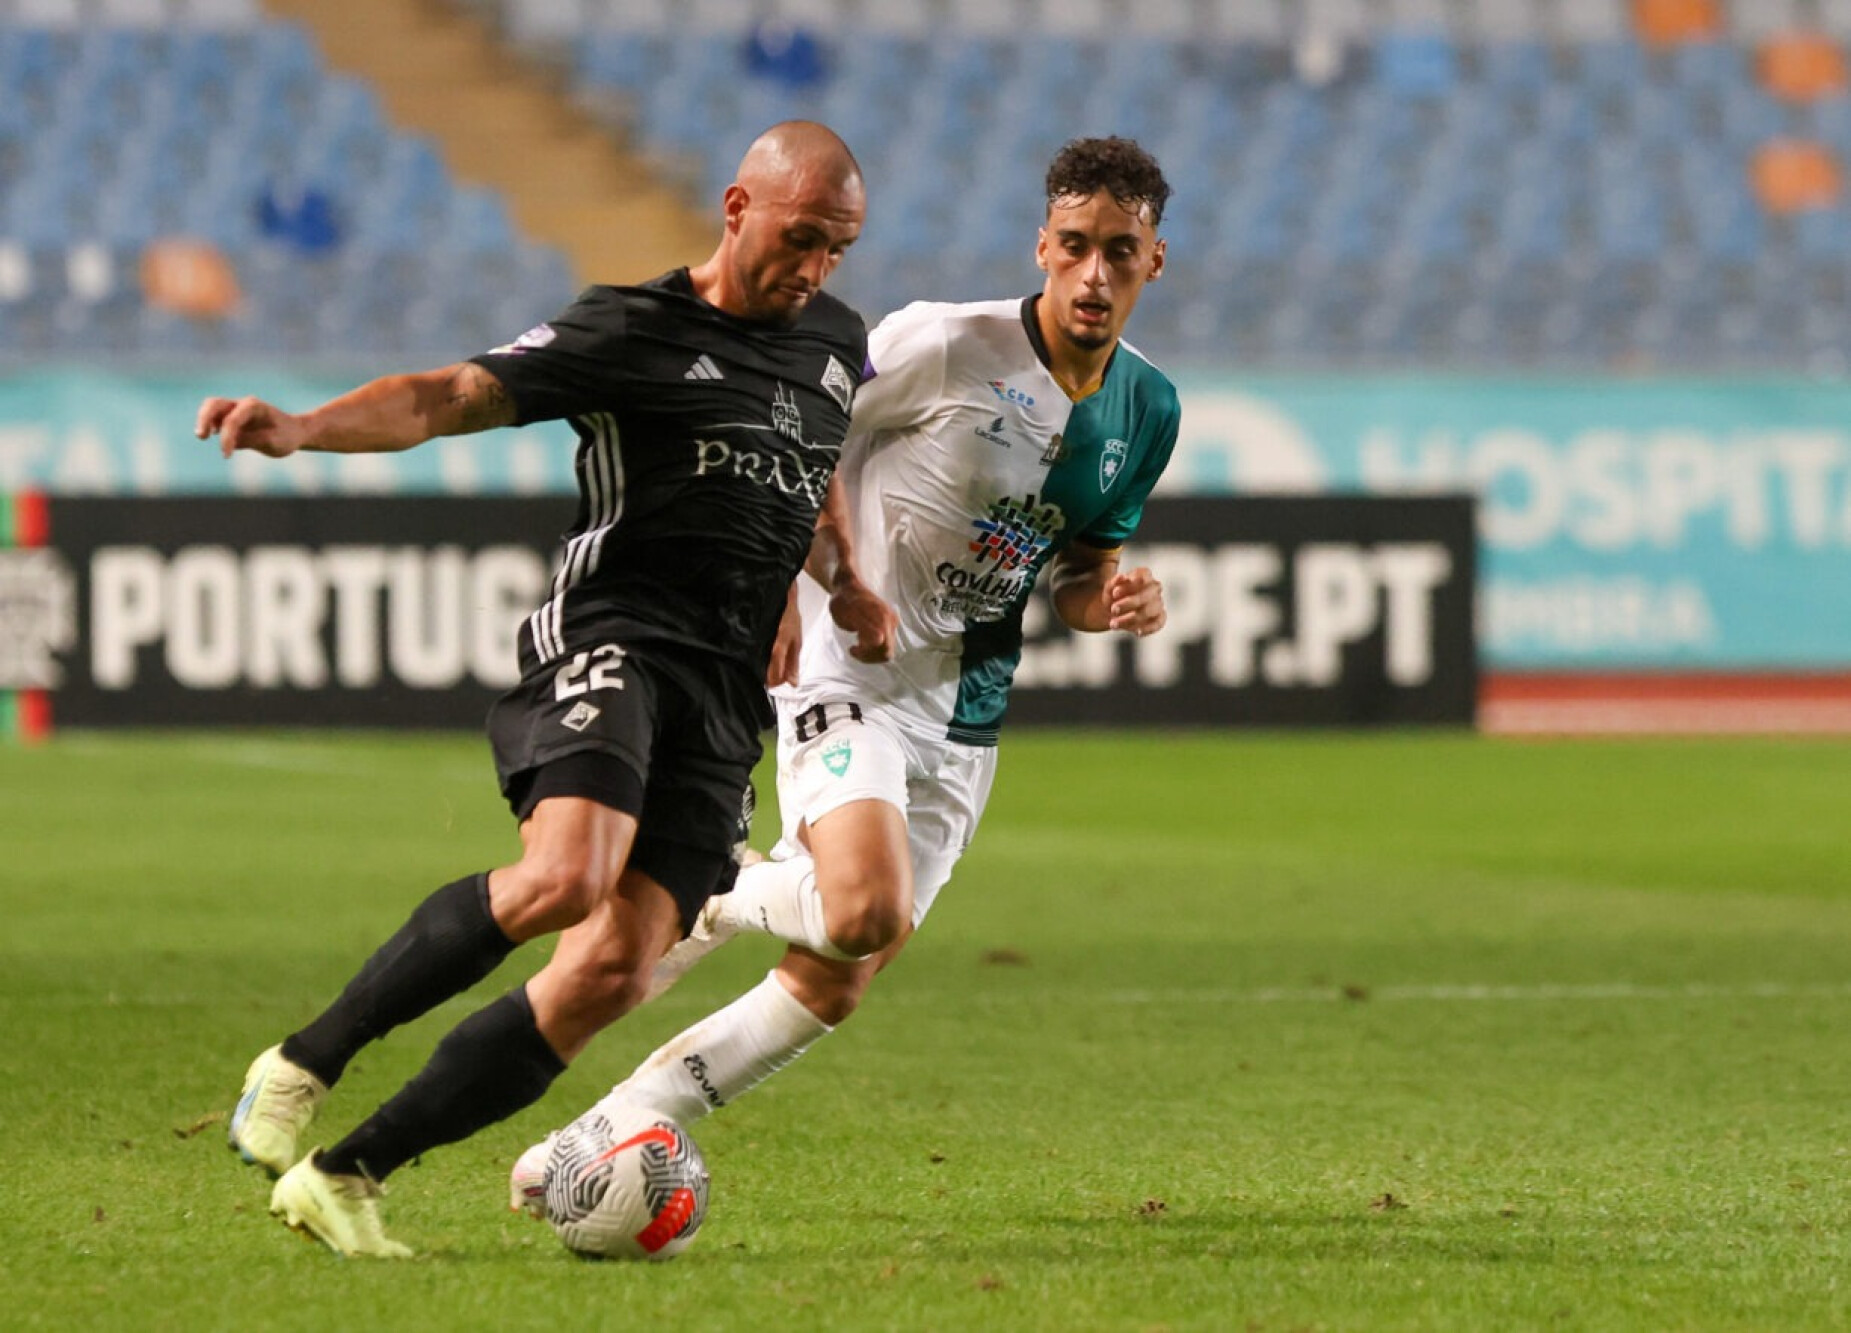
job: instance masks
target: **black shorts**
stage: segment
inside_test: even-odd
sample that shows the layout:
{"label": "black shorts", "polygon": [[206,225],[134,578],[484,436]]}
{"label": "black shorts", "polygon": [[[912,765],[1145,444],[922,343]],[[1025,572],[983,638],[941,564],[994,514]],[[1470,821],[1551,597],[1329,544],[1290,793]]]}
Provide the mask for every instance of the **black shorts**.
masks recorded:
{"label": "black shorts", "polygon": [[714,655],[646,640],[630,648],[605,642],[534,667],[490,708],[488,730],[502,790],[518,820],[525,820],[542,798],[566,795],[584,797],[635,816],[640,824],[628,864],[661,883],[677,901],[685,931],[709,896],[732,888],[736,853],[752,811],[751,774],[762,752],[763,687],[747,681],[743,670]]}

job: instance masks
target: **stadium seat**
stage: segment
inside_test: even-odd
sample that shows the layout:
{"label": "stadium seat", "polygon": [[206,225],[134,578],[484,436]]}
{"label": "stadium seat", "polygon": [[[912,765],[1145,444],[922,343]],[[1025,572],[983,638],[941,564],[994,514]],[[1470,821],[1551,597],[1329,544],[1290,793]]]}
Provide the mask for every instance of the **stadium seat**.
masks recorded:
{"label": "stadium seat", "polygon": [[504,31],[517,43],[543,48],[569,48],[592,27],[592,18],[587,0],[511,0],[502,10],[501,20]]}
{"label": "stadium seat", "polygon": [[12,0],[11,20],[22,26],[77,33],[84,25],[86,15],[81,0]]}
{"label": "stadium seat", "polygon": [[1348,45],[1366,42],[1374,28],[1366,0],[1301,0],[1300,4],[1292,7],[1296,12],[1296,26],[1293,35],[1296,39],[1322,38]]}
{"label": "stadium seat", "polygon": [[1551,48],[1539,40],[1522,39],[1492,41],[1479,48],[1478,74],[1485,88],[1502,98],[1536,94],[1549,86],[1555,77]]}
{"label": "stadium seat", "polygon": [[1630,36],[1632,29],[1630,17],[1625,7],[1625,0],[1557,0],[1554,35],[1556,40],[1575,43],[1608,42]]}
{"label": "stadium seat", "polygon": [[1030,31],[1032,16],[1028,0],[943,0],[945,21],[953,32],[966,36],[1013,39],[1016,35]]}
{"label": "stadium seat", "polygon": [[1804,32],[1814,27],[1812,7],[1799,0],[1756,0],[1749,4],[1735,3],[1723,5],[1718,16],[1729,38],[1746,47],[1752,47],[1771,38]]}
{"label": "stadium seat", "polygon": [[1773,140],[1761,145],[1750,162],[1750,172],[1755,194],[1765,209],[1774,214],[1800,213],[1830,208],[1841,202],[1843,190],[1842,169],[1837,159],[1825,145],[1798,140]]}
{"label": "stadium seat", "polygon": [[105,28],[138,28],[154,31],[165,27],[173,18],[165,0],[90,0],[89,19]]}
{"label": "stadium seat", "polygon": [[1759,49],[1756,68],[1759,82],[1772,95],[1786,102],[1804,103],[1844,97],[1849,83],[1844,50],[1838,43],[1814,33],[1782,32],[1768,38]]}
{"label": "stadium seat", "polygon": [[604,30],[592,32],[576,43],[576,77],[581,85],[634,91],[646,88],[667,57],[664,40],[652,34],[637,31]]}
{"label": "stadium seat", "polygon": [[933,8],[913,0],[862,0],[858,10],[862,26],[867,32],[908,36],[917,39],[926,39],[943,31],[940,17]]}
{"label": "stadium seat", "polygon": [[1478,0],[1454,13],[1466,22],[1460,36],[1489,48],[1504,43],[1543,43],[1549,36],[1541,7],[1530,0]]}
{"label": "stadium seat", "polygon": [[170,0],[172,18],[175,24],[219,31],[243,30],[257,27],[264,21],[262,11],[256,0]]}
{"label": "stadium seat", "polygon": [[1202,37],[1215,43],[1256,43],[1282,47],[1296,34],[1296,19],[1288,19],[1289,7],[1284,7],[1275,0],[1249,0],[1249,4],[1221,4],[1203,7],[1197,15]]}
{"label": "stadium seat", "polygon": [[1802,212],[1794,218],[1795,252],[1804,259],[1831,260],[1843,261],[1851,258],[1851,214],[1842,207],[1823,207]]}
{"label": "stadium seat", "polygon": [[1667,46],[1688,42],[1711,42],[1721,35],[1723,24],[1717,0],[1632,0],[1633,20],[1639,36],[1649,44]]}

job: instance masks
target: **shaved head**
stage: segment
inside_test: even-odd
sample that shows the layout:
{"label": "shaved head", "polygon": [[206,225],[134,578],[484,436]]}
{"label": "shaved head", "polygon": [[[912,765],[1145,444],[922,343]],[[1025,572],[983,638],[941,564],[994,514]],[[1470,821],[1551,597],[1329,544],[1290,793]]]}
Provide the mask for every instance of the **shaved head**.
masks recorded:
{"label": "shaved head", "polygon": [[789,120],[770,127],[753,142],[742,159],[737,172],[738,183],[748,189],[776,189],[780,183],[804,181],[860,196],[863,192],[861,169],[847,145],[834,131],[816,121]]}
{"label": "shaved head", "polygon": [[859,234],[865,212],[865,190],[859,165],[843,140],[830,128],[814,121],[790,120],[772,126],[751,143],[723,197],[724,231],[713,257],[690,272],[697,294],[718,308],[749,319],[781,323],[794,323]]}

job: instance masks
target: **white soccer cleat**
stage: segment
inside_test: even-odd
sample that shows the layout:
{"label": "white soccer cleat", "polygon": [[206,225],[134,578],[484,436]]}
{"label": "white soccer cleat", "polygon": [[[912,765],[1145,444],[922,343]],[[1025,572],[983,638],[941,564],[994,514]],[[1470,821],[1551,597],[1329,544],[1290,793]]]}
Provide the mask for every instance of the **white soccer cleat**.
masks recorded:
{"label": "white soccer cleat", "polygon": [[658,998],[675,984],[703,958],[739,933],[739,928],[726,919],[723,912],[726,895],[714,895],[703,905],[688,936],[672,946],[656,964],[645,997],[646,1002]]}
{"label": "white soccer cleat", "polygon": [[294,1230],[319,1241],[343,1256],[410,1258],[413,1253],[409,1247],[386,1238],[378,1215],[377,1202],[384,1192],[382,1186],[362,1176],[329,1174],[315,1165],[319,1151],[288,1170],[275,1185],[269,1210]]}
{"label": "white soccer cleat", "polygon": [[522,1212],[542,1221],[546,1220],[545,1193],[545,1170],[554,1140],[559,1136],[555,1130],[541,1142],[533,1144],[518,1157],[510,1173],[509,1188],[509,1211]]}
{"label": "white soccer cleat", "polygon": [[279,1044],[261,1053],[248,1068],[239,1100],[228,1124],[228,1141],[245,1162],[262,1166],[273,1176],[280,1176],[295,1164],[300,1136],[310,1123],[329,1089],[319,1079],[283,1056]]}

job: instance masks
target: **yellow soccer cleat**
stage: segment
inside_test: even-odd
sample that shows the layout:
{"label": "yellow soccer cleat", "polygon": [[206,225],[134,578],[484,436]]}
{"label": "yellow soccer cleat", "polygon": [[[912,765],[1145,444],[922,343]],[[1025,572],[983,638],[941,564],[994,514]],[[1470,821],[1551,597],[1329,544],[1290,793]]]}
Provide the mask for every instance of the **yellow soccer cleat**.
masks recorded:
{"label": "yellow soccer cleat", "polygon": [[385,1237],[376,1206],[384,1187],[362,1176],[336,1175],[322,1171],[315,1162],[319,1151],[291,1168],[279,1179],[273,1191],[270,1210],[289,1227],[323,1243],[343,1256],[367,1256],[387,1258],[410,1258],[413,1253],[409,1247]]}
{"label": "yellow soccer cleat", "polygon": [[280,1044],[261,1053],[248,1069],[239,1101],[230,1117],[227,1140],[245,1162],[263,1166],[273,1176],[280,1176],[296,1162],[300,1135],[308,1127],[328,1089],[317,1077],[282,1056]]}

